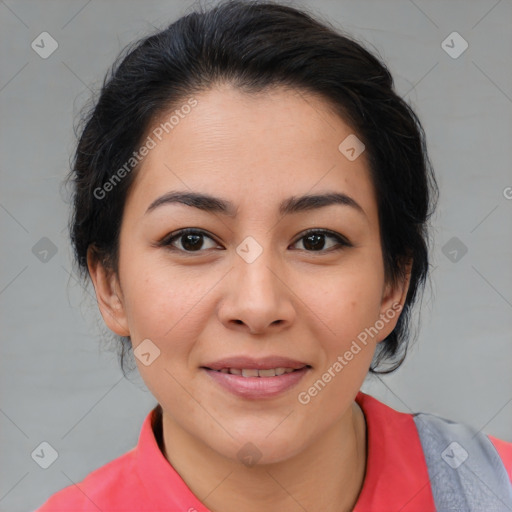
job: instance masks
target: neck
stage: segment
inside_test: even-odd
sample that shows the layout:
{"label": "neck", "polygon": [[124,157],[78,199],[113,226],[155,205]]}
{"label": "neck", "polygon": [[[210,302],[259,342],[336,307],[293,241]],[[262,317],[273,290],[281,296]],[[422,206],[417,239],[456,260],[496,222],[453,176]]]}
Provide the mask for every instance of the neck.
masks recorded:
{"label": "neck", "polygon": [[166,457],[194,494],[212,511],[235,512],[241,510],[248,512],[267,512],[288,511],[321,510],[325,512],[347,512],[353,510],[363,485],[366,467],[367,440],[364,414],[358,404],[353,402],[352,406],[342,418],[312,444],[293,457],[275,463],[248,467],[222,456],[211,448],[192,437],[163,412],[162,417],[162,451]]}

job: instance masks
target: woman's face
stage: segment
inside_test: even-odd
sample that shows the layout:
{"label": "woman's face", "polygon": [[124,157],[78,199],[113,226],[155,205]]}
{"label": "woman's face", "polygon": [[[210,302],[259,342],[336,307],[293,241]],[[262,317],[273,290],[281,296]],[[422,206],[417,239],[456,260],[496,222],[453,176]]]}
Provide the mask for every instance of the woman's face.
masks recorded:
{"label": "woman's face", "polygon": [[[259,450],[260,463],[284,460],[300,452],[348,417],[355,397],[367,373],[377,344],[392,331],[398,318],[397,303],[403,301],[408,283],[390,287],[385,282],[376,199],[364,151],[354,159],[362,148],[353,137],[339,147],[353,133],[349,126],[329,111],[326,103],[310,94],[280,89],[251,96],[225,85],[195,96],[197,104],[171,128],[148,132],[155,144],[143,161],[127,198],[120,235],[118,276],[105,274],[101,265],[90,264],[102,314],[109,327],[119,335],[130,335],[141,376],[164,410],[164,423],[233,460],[252,444]],[[233,376],[205,369],[221,359],[243,356],[257,361],[228,364],[253,370],[264,357],[290,358],[307,369],[282,376],[253,377]],[[216,200],[173,201],[170,193],[206,195]],[[177,236],[184,227],[195,230],[193,234]],[[287,367],[287,361],[269,362],[275,367]],[[306,200],[310,196],[325,196],[332,199]]]}

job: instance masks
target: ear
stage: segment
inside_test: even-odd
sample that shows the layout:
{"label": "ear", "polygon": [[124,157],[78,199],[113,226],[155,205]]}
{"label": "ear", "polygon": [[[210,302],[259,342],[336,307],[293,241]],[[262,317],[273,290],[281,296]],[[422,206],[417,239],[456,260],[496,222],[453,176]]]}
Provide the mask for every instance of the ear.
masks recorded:
{"label": "ear", "polygon": [[122,293],[117,276],[112,270],[107,268],[101,260],[95,247],[90,245],[87,252],[87,263],[89,271],[95,290],[98,306],[105,323],[110,330],[121,336],[129,336],[128,322],[127,322],[123,300]]}
{"label": "ear", "polygon": [[402,276],[398,278],[396,283],[387,282],[384,287],[379,318],[385,326],[380,330],[376,341],[379,342],[385,339],[393,330],[397,323],[405,303],[410,283],[412,266],[412,260],[409,260],[404,266],[404,272]]}

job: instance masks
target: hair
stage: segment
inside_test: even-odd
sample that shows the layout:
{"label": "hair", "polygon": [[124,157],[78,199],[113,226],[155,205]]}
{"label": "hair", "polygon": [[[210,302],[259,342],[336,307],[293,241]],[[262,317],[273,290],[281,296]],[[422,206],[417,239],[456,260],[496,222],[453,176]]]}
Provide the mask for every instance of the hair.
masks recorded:
{"label": "hair", "polygon": [[[131,44],[121,53],[105,76],[97,101],[82,115],[79,138],[67,181],[73,184],[72,214],[69,227],[76,265],[82,279],[88,279],[87,252],[90,246],[95,256],[110,270],[117,272],[119,236],[124,204],[139,165],[116,180],[115,174],[132,158],[155,121],[193,96],[222,84],[229,84],[249,94],[282,87],[319,96],[351,127],[364,144],[371,178],[376,191],[383,258],[386,280],[395,283],[410,273],[410,284],[403,308],[395,328],[377,347],[369,372],[377,374],[395,372],[405,358],[410,337],[410,311],[424,285],[428,272],[428,221],[437,203],[438,188],[427,152],[424,130],[414,111],[394,90],[393,79],[386,65],[354,39],[304,10],[268,1],[257,2],[229,0],[207,9],[201,7],[177,20],[166,28]],[[130,337],[117,337],[121,368],[124,374],[125,357],[131,348]],[[108,190],[108,197],[98,197],[98,190]],[[392,365],[386,370],[378,370],[380,364]]]}

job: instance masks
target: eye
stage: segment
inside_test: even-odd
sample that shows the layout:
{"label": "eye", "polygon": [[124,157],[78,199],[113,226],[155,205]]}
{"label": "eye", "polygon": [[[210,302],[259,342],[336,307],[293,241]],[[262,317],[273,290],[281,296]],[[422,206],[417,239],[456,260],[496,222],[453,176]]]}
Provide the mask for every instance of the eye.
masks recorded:
{"label": "eye", "polygon": [[[172,250],[178,250],[184,252],[201,252],[201,249],[205,249],[204,244],[206,239],[214,243],[210,247],[206,247],[206,249],[218,247],[218,244],[209,236],[203,231],[191,228],[186,228],[170,234],[163,239],[158,245],[167,247]],[[179,242],[176,245],[175,242]]]}
{"label": "eye", "polygon": [[[309,252],[329,252],[333,250],[338,250],[344,247],[350,247],[353,245],[345,238],[338,234],[327,230],[311,229],[306,232],[300,239],[295,242],[295,244],[302,242],[304,249]],[[326,238],[329,239],[334,240],[334,244],[332,244],[326,248]]]}

